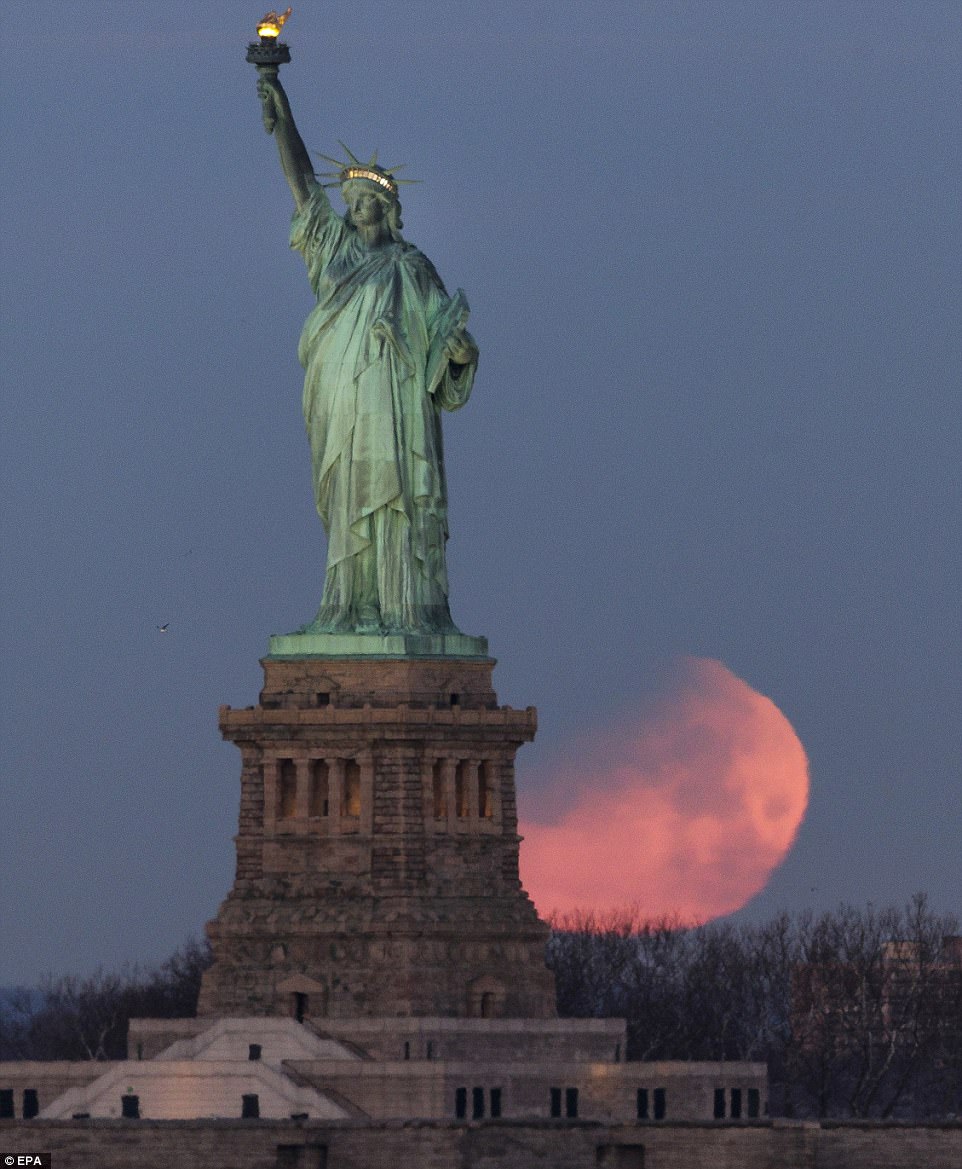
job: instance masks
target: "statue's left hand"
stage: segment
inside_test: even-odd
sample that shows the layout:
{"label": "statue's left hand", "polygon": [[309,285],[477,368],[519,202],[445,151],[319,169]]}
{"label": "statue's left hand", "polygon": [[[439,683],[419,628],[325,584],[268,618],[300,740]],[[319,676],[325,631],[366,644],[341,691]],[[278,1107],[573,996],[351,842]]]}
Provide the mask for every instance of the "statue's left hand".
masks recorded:
{"label": "statue's left hand", "polygon": [[461,332],[452,336],[445,345],[445,354],[449,361],[459,365],[467,365],[475,361],[478,355],[478,348],[467,333]]}

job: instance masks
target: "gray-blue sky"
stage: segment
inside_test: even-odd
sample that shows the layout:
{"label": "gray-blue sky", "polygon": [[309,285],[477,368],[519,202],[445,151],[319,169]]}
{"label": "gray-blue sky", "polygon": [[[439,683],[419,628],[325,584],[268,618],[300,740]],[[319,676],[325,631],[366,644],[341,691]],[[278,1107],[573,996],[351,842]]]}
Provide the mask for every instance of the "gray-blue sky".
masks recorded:
{"label": "gray-blue sky", "polygon": [[[747,912],[905,898],[923,888],[942,911],[962,904],[959,647],[962,234],[959,211],[962,8],[953,0],[793,2],[359,3],[299,6],[285,32],[295,60],[283,73],[308,146],[334,154],[338,137],[425,181],[404,190],[405,234],[429,254],[449,286],[466,288],[483,362],[470,406],[447,420],[453,610],[464,631],[489,635],[502,702],[540,707],[540,739],[521,756],[520,785],[544,783],[567,740],[650,695],[668,662],[684,654],[718,658],[786,712],[812,758],[812,807],[792,855]],[[255,702],[267,637],[313,615],[323,575],[323,535],[312,508],[295,341],[311,300],[301,264],[285,244],[290,203],[243,54],[261,9],[237,2],[147,5],[39,2],[3,71],[3,574],[0,982],[163,956],[213,914],[231,879],[239,760],[216,734],[217,705]]]}

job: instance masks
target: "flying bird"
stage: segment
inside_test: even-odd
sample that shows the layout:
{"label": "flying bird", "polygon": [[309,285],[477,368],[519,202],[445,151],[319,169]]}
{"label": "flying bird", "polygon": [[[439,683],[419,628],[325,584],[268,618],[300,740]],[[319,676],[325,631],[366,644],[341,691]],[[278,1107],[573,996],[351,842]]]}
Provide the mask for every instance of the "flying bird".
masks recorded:
{"label": "flying bird", "polygon": [[162,625],[159,625],[156,627],[159,632],[164,633],[168,632],[169,626],[169,622]]}

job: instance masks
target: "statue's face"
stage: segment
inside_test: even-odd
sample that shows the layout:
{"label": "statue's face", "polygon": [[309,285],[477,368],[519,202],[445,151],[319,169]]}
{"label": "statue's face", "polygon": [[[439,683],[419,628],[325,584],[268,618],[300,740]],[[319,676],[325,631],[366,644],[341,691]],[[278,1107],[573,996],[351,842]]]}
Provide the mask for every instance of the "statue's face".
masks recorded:
{"label": "statue's face", "polygon": [[380,196],[366,183],[354,182],[345,192],[352,222],[358,227],[369,227],[377,225],[385,219],[385,208]]}

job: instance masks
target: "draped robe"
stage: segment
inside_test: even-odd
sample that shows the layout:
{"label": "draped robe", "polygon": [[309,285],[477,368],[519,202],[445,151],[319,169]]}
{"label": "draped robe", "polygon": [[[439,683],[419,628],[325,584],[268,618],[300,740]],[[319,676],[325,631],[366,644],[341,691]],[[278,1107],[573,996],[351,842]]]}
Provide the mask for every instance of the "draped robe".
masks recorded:
{"label": "draped robe", "polygon": [[304,324],[298,354],[305,371],[303,410],[311,451],[315,502],[329,540],[323,600],[310,632],[455,632],[449,611],[446,564],[447,508],[440,411],[457,409],[469,399],[476,364],[453,366],[444,355],[445,344],[462,330],[468,309],[461,291],[449,298],[432,264],[418,249],[402,241],[367,247],[350,224],[335,213],[319,185],[293,219],[290,245],[302,253],[317,303]]}

